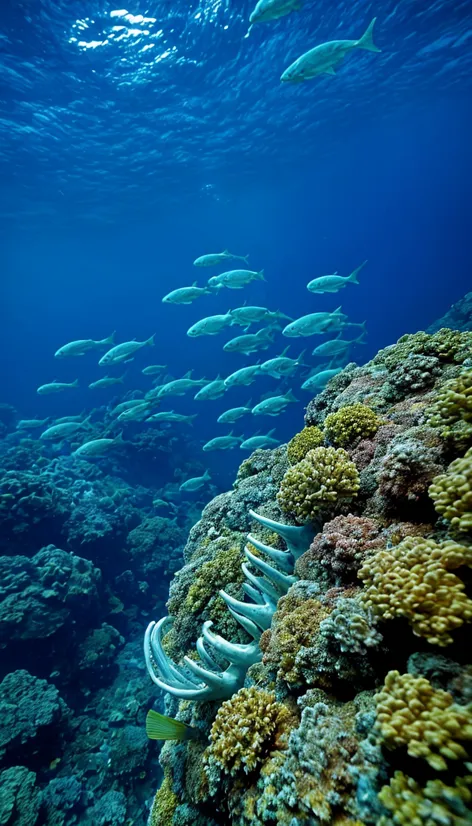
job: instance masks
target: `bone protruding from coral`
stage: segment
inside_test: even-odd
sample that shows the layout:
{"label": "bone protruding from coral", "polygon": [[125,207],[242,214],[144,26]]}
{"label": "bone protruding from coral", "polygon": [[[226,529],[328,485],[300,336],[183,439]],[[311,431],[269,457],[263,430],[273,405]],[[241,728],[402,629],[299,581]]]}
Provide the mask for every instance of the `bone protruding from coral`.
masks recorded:
{"label": "bone protruding from coral", "polygon": [[167,656],[162,646],[162,638],[172,624],[172,619],[169,617],[164,617],[156,623],[155,622],[150,630],[148,639],[149,643],[147,647],[148,652],[153,658],[157,666],[159,672],[164,681],[177,687],[186,688],[195,688],[197,682],[190,676],[188,677],[181,672]]}
{"label": "bone protruding from coral", "polygon": [[[289,576],[281,572],[260,558],[252,554],[248,547],[245,547],[244,552],[246,557],[250,563],[269,579],[272,584],[279,590],[281,595],[285,594],[293,584],[297,581],[297,577],[293,575]],[[246,566],[243,565],[243,570],[247,576]]]}
{"label": "bone protruding from coral", "polygon": [[259,646],[256,640],[246,644],[241,644],[229,642],[221,636],[214,633],[211,629],[212,621],[207,621],[203,624],[202,633],[204,638],[212,647],[217,653],[232,663],[243,666],[247,668],[251,665],[261,660],[262,656]]}
{"label": "bone protruding from coral", "polygon": [[275,604],[266,597],[264,597],[264,604],[256,604],[243,602],[236,599],[222,590],[218,592],[228,606],[234,609],[235,612],[251,620],[263,630],[270,628],[271,620],[276,608]]}
{"label": "bone protruding from coral", "polygon": [[280,523],[267,517],[261,515],[250,509],[249,512],[250,516],[265,527],[275,532],[285,540],[288,549],[293,555],[295,560],[308,550],[315,534],[321,529],[321,525],[310,524],[301,526],[293,526]]}
{"label": "bone protruding from coral", "polygon": [[228,605],[227,607],[231,614],[236,620],[247,632],[251,636],[257,641],[260,639],[262,631],[253,621],[248,618],[237,613],[232,607]]}
{"label": "bone protruding from coral", "polygon": [[290,552],[279,550],[266,545],[255,538],[252,534],[247,534],[247,542],[254,546],[258,550],[265,554],[280,567],[282,571],[290,574],[293,572],[295,560]]}
{"label": "bone protruding from coral", "polygon": [[202,636],[196,641],[196,648],[197,652],[201,659],[209,668],[214,670],[218,670],[219,666],[208,651],[206,650]]}
{"label": "bone protruding from coral", "polygon": [[248,587],[248,583],[243,583],[243,589],[256,603],[264,604],[264,597],[261,599],[257,592],[258,591],[263,595],[265,595],[276,604],[281,595],[269,581],[252,573],[246,564],[242,564],[242,569],[249,582],[249,590]]}

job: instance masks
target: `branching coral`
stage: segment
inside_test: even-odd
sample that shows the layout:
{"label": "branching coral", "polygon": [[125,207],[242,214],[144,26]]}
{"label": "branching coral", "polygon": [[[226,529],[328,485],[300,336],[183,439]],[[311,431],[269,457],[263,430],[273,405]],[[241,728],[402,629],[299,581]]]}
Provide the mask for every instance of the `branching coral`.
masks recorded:
{"label": "branching coral", "polygon": [[386,676],[383,690],[376,695],[377,713],[377,724],[384,744],[391,749],[407,746],[408,755],[425,759],[434,770],[442,771],[448,768],[448,760],[468,760],[468,753],[462,744],[472,740],[472,705],[462,706],[453,703],[453,697],[447,692],[435,689],[427,679],[407,674],[402,675],[397,671],[391,671]]}
{"label": "branching coral", "polygon": [[249,773],[266,760],[272,751],[284,746],[282,736],[286,731],[290,717],[290,713],[285,706],[275,700],[274,694],[252,687],[243,689],[221,705],[211,729],[210,737],[211,743],[206,755],[206,771],[210,778],[216,772],[234,776],[241,772]]}
{"label": "branching coral", "polygon": [[472,434],[472,370],[465,370],[459,376],[448,381],[441,388],[433,404],[428,410],[426,416],[427,421],[430,426],[440,428],[444,438],[453,438],[457,435],[471,438]]}
{"label": "branching coral", "polygon": [[316,519],[322,510],[333,505],[339,500],[355,496],[359,488],[359,476],[356,468],[345,450],[320,447],[308,452],[304,460],[290,468],[284,475],[277,498],[279,505],[284,512],[292,514],[300,522]]}
{"label": "branching coral", "polygon": [[291,466],[303,460],[309,451],[322,445],[324,440],[324,436],[321,430],[315,426],[306,426],[290,440],[287,447],[287,457]]}
{"label": "branching coral", "polygon": [[472,619],[472,602],[464,593],[464,583],[451,571],[463,565],[472,566],[472,549],[449,541],[440,545],[421,537],[407,537],[395,548],[376,552],[359,571],[359,577],[365,582],[366,588],[363,598],[364,607],[372,610],[384,620],[400,617],[406,617],[416,635],[424,637],[432,644],[446,646],[453,641],[451,632]]}
{"label": "branching coral", "polygon": [[423,788],[412,778],[397,770],[388,787],[384,786],[379,794],[380,801],[392,815],[380,817],[378,826],[438,826],[464,826],[472,821],[472,776],[457,778],[454,787],[446,785],[440,780],[429,780]]}
{"label": "branching coral", "polygon": [[429,494],[434,503],[436,511],[451,523],[452,528],[460,532],[472,532],[472,448],[467,451],[464,457],[454,460],[445,473],[435,477],[429,489]]}
{"label": "branching coral", "polygon": [[336,447],[345,447],[353,444],[360,439],[365,439],[375,435],[382,422],[382,421],[372,409],[361,403],[357,403],[342,408],[326,417],[324,424],[327,437]]}

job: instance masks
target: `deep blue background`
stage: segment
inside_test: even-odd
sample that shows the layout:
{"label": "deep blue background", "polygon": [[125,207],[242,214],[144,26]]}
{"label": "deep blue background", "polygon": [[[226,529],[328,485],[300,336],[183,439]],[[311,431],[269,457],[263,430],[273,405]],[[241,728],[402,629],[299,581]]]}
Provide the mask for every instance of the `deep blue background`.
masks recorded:
{"label": "deep blue background", "polygon": [[[208,174],[198,166],[199,148],[188,176],[181,170],[182,198],[177,184],[163,183],[158,198],[147,205],[145,193],[139,212],[123,205],[123,214],[103,223],[77,219],[70,194],[58,184],[52,188],[54,210],[42,214],[36,203],[30,204],[35,219],[3,220],[0,254],[2,262],[0,343],[2,400],[15,405],[23,416],[74,413],[114,396],[113,391],[92,397],[85,385],[103,374],[94,357],[58,362],[52,358],[56,348],[74,338],[102,338],[115,329],[119,340],[156,334],[156,349],[141,353],[129,368],[126,389],[151,385],[139,373],[144,364],[166,362],[175,377],[194,367],[195,377],[225,375],[253,360],[222,352],[222,344],[232,334],[189,340],[184,331],[200,317],[248,302],[281,309],[293,316],[341,305],[352,321],[368,320],[368,345],[353,352],[354,359],[363,362],[404,333],[423,329],[470,289],[472,252],[470,194],[472,183],[470,89],[454,84],[415,95],[415,78],[406,76],[403,98],[400,91],[387,112],[363,95],[361,112],[353,108],[348,121],[325,124],[318,140],[305,139],[299,156],[295,135],[287,135],[271,158],[258,166],[258,140],[252,141],[250,169],[234,175],[234,158],[229,171],[223,154]],[[162,294],[215,273],[191,267],[195,256],[227,248],[236,253],[250,254],[250,265],[265,269],[267,282],[201,299],[189,307],[161,305]],[[223,400],[198,404],[190,397],[167,406],[187,412],[201,411],[197,433],[204,439],[227,431],[215,421],[221,411],[278,386],[275,380],[265,379],[246,389],[229,391]],[[345,276],[367,257],[369,263],[360,275],[360,287],[349,286],[336,296],[312,296],[304,287],[311,278],[336,270]],[[302,422],[302,403],[277,419],[243,420],[235,426],[236,433],[277,426],[281,439],[289,436]],[[43,398],[36,396],[36,386],[52,379],[71,380],[79,377],[84,388],[74,394]],[[48,183],[38,174],[37,158],[22,145],[30,189],[40,202]],[[290,340],[278,336],[270,355],[275,355],[291,342],[291,356],[319,344],[322,338]],[[304,119],[310,106],[316,117],[318,89],[315,83],[303,93]],[[291,386],[305,405],[310,399],[297,377]],[[14,198],[25,184],[13,177],[8,190]],[[103,191],[103,205],[119,203],[119,192],[109,196]],[[197,173],[209,186],[187,186]],[[225,468],[231,455],[209,459]],[[132,185],[134,173],[122,167],[120,173]],[[370,79],[375,78],[375,56],[367,66]],[[244,108],[244,97],[235,104],[235,120]],[[385,50],[385,36],[380,25],[377,40]],[[231,458],[231,469],[242,454]],[[53,155],[47,161],[54,170]]]}

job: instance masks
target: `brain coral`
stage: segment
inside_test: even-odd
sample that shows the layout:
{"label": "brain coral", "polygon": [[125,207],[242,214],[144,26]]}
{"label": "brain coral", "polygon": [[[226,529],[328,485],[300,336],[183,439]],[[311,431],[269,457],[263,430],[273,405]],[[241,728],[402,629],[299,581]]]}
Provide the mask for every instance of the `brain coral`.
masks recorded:
{"label": "brain coral", "polygon": [[451,523],[452,528],[461,532],[468,532],[472,530],[472,448],[467,451],[463,458],[459,458],[452,462],[445,473],[435,477],[429,489],[429,494],[434,503],[436,511]]}
{"label": "brain coral", "polygon": [[435,826],[435,824],[444,824],[444,826],[461,826],[472,821],[472,776],[457,778],[453,787],[445,785],[441,780],[429,780],[423,788],[412,778],[400,771],[396,771],[389,786],[384,786],[379,794],[380,801],[391,814],[391,816],[382,816],[379,821],[378,826]]}
{"label": "brain coral", "polygon": [[206,770],[210,779],[215,770],[217,775],[222,773],[234,776],[240,772],[249,773],[267,758],[272,750],[282,747],[281,738],[287,726],[290,716],[285,706],[277,702],[274,695],[266,691],[252,687],[241,689],[232,697],[221,705],[211,729],[210,736],[211,743],[206,753]]}
{"label": "brain coral", "polygon": [[324,438],[322,431],[317,426],[306,426],[290,440],[287,447],[287,452],[288,460],[291,465],[295,464],[303,460],[309,451],[318,447],[323,444]]}
{"label": "brain coral", "polygon": [[391,550],[378,551],[364,564],[358,575],[365,583],[366,589],[363,595],[364,606],[371,609],[385,620],[397,617],[406,617],[416,635],[426,638],[431,644],[446,646],[453,641],[451,631],[472,619],[472,601],[465,595],[463,582],[451,571],[463,565],[472,566],[472,549],[449,541],[441,544],[419,537],[408,537]]}
{"label": "brain coral", "polygon": [[372,409],[361,403],[357,403],[342,408],[339,410],[328,415],[325,420],[324,424],[327,437],[336,447],[345,447],[352,444],[361,438],[365,439],[375,435],[382,422],[382,421]]}
{"label": "brain coral", "polygon": [[448,766],[447,760],[468,760],[468,754],[461,742],[472,741],[472,705],[462,706],[453,703],[453,697],[447,692],[435,689],[427,679],[407,674],[400,675],[398,671],[391,671],[386,676],[383,690],[376,695],[377,713],[377,724],[384,744],[391,749],[406,746],[409,755],[425,759],[432,768],[439,771],[446,770]]}
{"label": "brain coral", "polygon": [[342,449],[320,447],[308,452],[305,459],[287,470],[283,478],[277,498],[279,505],[284,512],[292,514],[300,522],[316,519],[320,511],[335,504],[338,500],[355,496],[359,488],[359,476],[354,463],[350,461],[348,454]]}

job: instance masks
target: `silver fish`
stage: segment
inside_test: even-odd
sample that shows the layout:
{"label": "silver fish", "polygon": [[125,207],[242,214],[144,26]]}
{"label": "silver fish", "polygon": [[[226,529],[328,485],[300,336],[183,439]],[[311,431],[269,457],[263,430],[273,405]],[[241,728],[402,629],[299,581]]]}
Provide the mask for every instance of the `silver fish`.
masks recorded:
{"label": "silver fish", "polygon": [[228,388],[238,386],[248,386],[255,381],[256,377],[261,373],[261,366],[258,362],[257,364],[241,368],[228,376],[225,380],[225,386]]}
{"label": "silver fish", "polygon": [[218,288],[226,287],[230,289],[241,289],[248,284],[255,280],[261,280],[265,281],[264,270],[258,271],[243,270],[241,269],[228,271],[216,276],[211,277],[208,281],[209,287]]}
{"label": "silver fish", "polygon": [[202,476],[196,477],[191,478],[182,483],[178,489],[182,492],[188,491],[191,492],[196,491],[200,489],[204,486],[207,481],[211,480],[211,475],[207,469]]}
{"label": "silver fish", "polygon": [[288,404],[294,402],[298,401],[291,390],[288,390],[286,394],[267,398],[257,404],[252,410],[252,415],[265,415],[276,416],[283,412]]}
{"label": "silver fish", "polygon": [[247,265],[249,256],[240,256],[231,254],[228,250],[225,250],[221,253],[203,255],[194,260],[193,265],[199,267],[210,267],[219,265],[228,260],[243,260]]}
{"label": "silver fish", "polygon": [[329,293],[335,293],[346,286],[349,283],[359,284],[357,277],[362,268],[367,264],[367,259],[349,275],[346,277],[339,276],[337,272],[332,274],[319,277],[314,279],[307,284],[307,288],[310,292],[318,294]]}
{"label": "silver fish", "polygon": [[98,349],[103,349],[114,344],[114,339],[115,333],[102,340],[93,340],[89,339],[72,341],[59,348],[54,354],[56,358],[64,358],[68,357],[81,356],[90,351]]}
{"label": "silver fish", "polygon": [[240,418],[252,411],[252,398],[243,406],[227,410],[218,417],[217,422],[225,424],[231,424],[235,422]]}
{"label": "silver fish", "polygon": [[273,331],[269,328],[264,328],[253,334],[247,334],[233,338],[224,345],[223,350],[226,352],[238,352],[247,355],[263,349],[268,349],[273,341]]}
{"label": "silver fish", "polygon": [[118,384],[123,384],[124,382],[125,376],[119,377],[112,377],[106,376],[93,382],[88,385],[89,388],[92,389],[104,388]]}
{"label": "silver fish", "polygon": [[112,448],[123,443],[122,434],[120,433],[116,438],[103,438],[89,441],[77,448],[72,455],[82,458],[93,458],[107,454]]}
{"label": "silver fish", "polygon": [[61,392],[73,388],[77,388],[79,385],[78,379],[70,383],[61,382],[54,380],[53,382],[43,385],[37,388],[37,393],[41,395],[46,395]]}
{"label": "silver fish", "polygon": [[288,352],[290,345],[288,345],[280,355],[263,363],[261,366],[261,373],[277,378],[281,378],[291,376],[295,373],[298,367],[303,364],[303,360],[306,350],[304,350],[300,353],[299,357],[295,359],[290,358],[285,354]]}
{"label": "silver fish", "polygon": [[203,446],[203,451],[209,451],[220,450],[233,449],[244,440],[244,436],[234,436],[232,430],[230,433],[224,436],[216,437],[210,440],[205,444]]}
{"label": "silver fish", "polygon": [[347,320],[347,316],[341,312],[341,306],[332,312],[319,312],[306,315],[292,322],[283,329],[282,334],[287,337],[307,337],[317,334],[321,334],[330,330],[339,330],[344,326]]}
{"label": "silver fish", "polygon": [[116,364],[128,360],[132,360],[132,358],[137,351],[143,347],[148,346],[154,346],[155,342],[154,340],[155,336],[153,335],[148,339],[141,342],[134,340],[122,343],[117,345],[105,353],[103,357],[98,362],[100,366],[105,366],[111,364]]}
{"label": "silver fish", "polygon": [[194,397],[195,400],[214,400],[224,395],[227,388],[223,379],[218,375],[217,379],[214,380],[205,385],[198,391]]}
{"label": "silver fish", "polygon": [[162,411],[154,414],[148,417],[146,421],[155,422],[169,422],[186,423],[191,425],[193,421],[197,416],[199,414],[187,415],[177,413],[173,411]]}
{"label": "silver fish", "polygon": [[187,330],[187,335],[190,337],[195,337],[205,335],[216,335],[227,326],[231,326],[233,322],[232,316],[229,313],[216,315],[204,318],[198,321]]}
{"label": "silver fish", "polygon": [[197,282],[194,282],[191,286],[178,288],[170,292],[162,298],[162,303],[182,304],[186,305],[190,304],[198,298],[204,295],[212,294],[212,290],[207,287],[198,287]]}
{"label": "silver fish", "polygon": [[326,386],[330,379],[334,377],[345,368],[342,367],[328,369],[318,372],[307,378],[301,386],[301,389],[314,393],[321,392]]}
{"label": "silver fish", "polygon": [[255,434],[241,443],[240,449],[253,451],[257,449],[275,447],[280,444],[280,440],[273,438],[273,434],[275,433],[275,428],[273,428],[265,435]]}

